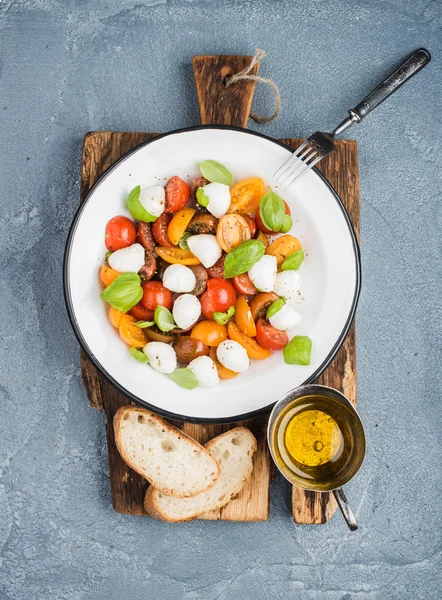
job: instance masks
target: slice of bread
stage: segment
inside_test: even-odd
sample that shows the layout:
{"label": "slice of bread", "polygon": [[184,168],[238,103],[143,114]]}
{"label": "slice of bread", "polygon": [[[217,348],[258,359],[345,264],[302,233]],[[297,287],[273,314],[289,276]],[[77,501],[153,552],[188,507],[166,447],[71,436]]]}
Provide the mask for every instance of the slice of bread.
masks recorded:
{"label": "slice of bread", "polygon": [[114,417],[114,425],[115,439],[118,450],[123,459],[131,468],[144,477],[153,485],[163,493],[180,497],[191,497],[208,489],[216,482],[220,475],[220,466],[217,460],[202,446],[193,439],[161,418],[147,410],[133,406],[128,406],[119,408]]}
{"label": "slice of bread", "polygon": [[248,429],[241,427],[237,427],[218,436],[207,443],[204,447],[219,461],[221,468],[221,475],[214,485],[209,489],[191,498],[184,498],[166,495],[159,490],[152,486],[147,490],[144,502],[145,511],[152,517],[164,521],[175,522],[192,520],[205,511],[220,508],[226,504],[241,491],[244,484],[251,474],[253,467],[253,455],[257,448],[256,439]]}

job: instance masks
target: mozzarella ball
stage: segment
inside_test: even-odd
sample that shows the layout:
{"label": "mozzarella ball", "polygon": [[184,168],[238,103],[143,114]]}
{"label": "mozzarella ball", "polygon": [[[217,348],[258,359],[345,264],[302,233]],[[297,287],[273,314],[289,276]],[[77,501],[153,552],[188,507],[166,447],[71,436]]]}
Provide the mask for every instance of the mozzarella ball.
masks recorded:
{"label": "mozzarella ball", "polygon": [[209,202],[206,208],[214,217],[220,218],[226,214],[230,205],[231,199],[229,186],[218,182],[214,182],[204,186],[203,191],[204,195],[208,198]]}
{"label": "mozzarella ball", "polygon": [[115,251],[108,257],[109,266],[116,271],[120,273],[127,272],[133,272],[137,273],[145,263],[145,250],[140,244],[136,243],[132,245],[132,246]]}
{"label": "mozzarella ball", "polygon": [[154,217],[158,217],[164,212],[165,208],[165,191],[164,187],[160,186],[154,186],[147,188],[141,188],[139,200],[144,209]]}
{"label": "mozzarella ball", "polygon": [[249,358],[245,349],[238,342],[231,340],[225,340],[217,347],[216,354],[219,361],[226,368],[236,372],[245,372],[249,367]]}
{"label": "mozzarella ball", "polygon": [[194,325],[201,315],[201,304],[197,297],[191,294],[183,294],[176,299],[173,306],[173,315],[175,322],[180,329],[188,329]]}
{"label": "mozzarella ball", "polygon": [[216,366],[213,360],[207,356],[199,356],[193,360],[188,364],[187,368],[193,372],[200,386],[205,387],[211,387],[217,385],[219,382],[219,378]]}
{"label": "mozzarella ball", "polygon": [[284,331],[290,329],[296,325],[301,321],[301,317],[299,313],[293,308],[285,303],[281,309],[272,316],[269,319],[270,324],[277,329]]}
{"label": "mozzarella ball", "polygon": [[186,241],[191,252],[200,260],[204,267],[208,268],[214,265],[221,256],[222,250],[217,241],[215,235],[207,234],[200,234],[189,237]]}
{"label": "mozzarella ball", "polygon": [[275,256],[268,255],[264,255],[258,262],[254,264],[248,272],[248,274],[252,282],[259,291],[266,292],[270,292],[274,290],[277,267],[277,261]]}
{"label": "mozzarella ball", "polygon": [[173,347],[163,342],[150,342],[145,345],[143,350],[148,359],[149,363],[153,368],[161,373],[168,374],[172,373],[177,368],[177,360],[175,351]]}
{"label": "mozzarella ball", "polygon": [[193,272],[189,267],[179,264],[172,264],[165,269],[162,282],[165,287],[173,292],[180,293],[190,292],[195,288],[196,282],[196,278]]}
{"label": "mozzarella ball", "polygon": [[296,271],[292,270],[286,270],[281,272],[276,275],[276,281],[274,291],[279,295],[284,297],[288,299],[295,295],[299,289],[301,282],[301,277]]}

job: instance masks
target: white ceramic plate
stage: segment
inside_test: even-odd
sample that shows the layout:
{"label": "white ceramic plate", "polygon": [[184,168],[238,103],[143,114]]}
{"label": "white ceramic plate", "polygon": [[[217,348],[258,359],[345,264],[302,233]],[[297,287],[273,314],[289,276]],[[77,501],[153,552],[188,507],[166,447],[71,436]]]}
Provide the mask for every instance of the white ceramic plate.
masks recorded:
{"label": "white ceramic plate", "polygon": [[327,367],[344,340],[355,312],[360,286],[360,266],[358,246],[349,218],[337,194],[318,172],[312,170],[283,195],[291,208],[294,224],[291,233],[300,239],[307,256],[299,271],[302,278],[302,299],[297,307],[303,319],[296,329],[296,334],[309,336],[313,342],[311,365],[306,367],[285,364],[281,352],[277,352],[265,361],[253,361],[250,370],[211,389],[203,388],[187,391],[174,384],[168,377],[134,360],[107,318],[108,307],[100,298],[98,271],[105,255],[104,230],[109,219],[120,214],[130,216],[124,206],[128,193],[137,184],[146,186],[165,182],[174,174],[186,179],[199,175],[197,163],[205,159],[217,160],[230,168],[236,182],[246,177],[259,176],[270,186],[274,186],[272,175],[289,154],[289,149],[270,138],[243,130],[225,127],[202,127],[166,134],[138,147],[123,157],[103,175],[93,187],[74,218],[67,243],[64,270],[65,295],[70,319],[80,343],[98,369],[128,398],[166,416],[195,421],[232,421],[247,417],[271,407],[277,400],[291,389],[313,380]]}

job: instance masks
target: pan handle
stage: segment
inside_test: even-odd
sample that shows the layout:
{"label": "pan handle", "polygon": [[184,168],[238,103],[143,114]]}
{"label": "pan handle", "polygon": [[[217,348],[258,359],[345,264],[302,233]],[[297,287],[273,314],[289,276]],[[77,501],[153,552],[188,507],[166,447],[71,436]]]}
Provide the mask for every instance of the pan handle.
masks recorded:
{"label": "pan handle", "polygon": [[343,516],[350,530],[354,531],[358,529],[358,524],[346,497],[342,488],[338,488],[332,491],[335,498]]}

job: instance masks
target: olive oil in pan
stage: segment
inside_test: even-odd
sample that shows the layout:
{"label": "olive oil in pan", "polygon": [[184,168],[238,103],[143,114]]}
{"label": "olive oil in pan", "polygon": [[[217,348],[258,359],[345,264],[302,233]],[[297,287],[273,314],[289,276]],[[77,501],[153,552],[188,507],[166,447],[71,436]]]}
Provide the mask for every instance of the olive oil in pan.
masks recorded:
{"label": "olive oil in pan", "polygon": [[335,459],[342,450],[343,437],[339,428],[335,420],[329,415],[319,410],[306,410],[297,414],[289,421],[284,434],[284,441],[285,447],[288,453],[293,460],[306,467],[317,467]]}
{"label": "olive oil in pan", "polygon": [[276,457],[281,466],[289,471],[301,487],[319,487],[333,485],[334,481],[338,479],[347,466],[354,448],[354,442],[348,414],[345,409],[323,397],[310,396],[296,400],[282,412],[275,427],[275,442]]}

